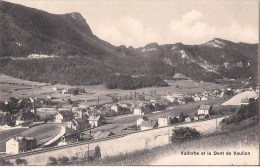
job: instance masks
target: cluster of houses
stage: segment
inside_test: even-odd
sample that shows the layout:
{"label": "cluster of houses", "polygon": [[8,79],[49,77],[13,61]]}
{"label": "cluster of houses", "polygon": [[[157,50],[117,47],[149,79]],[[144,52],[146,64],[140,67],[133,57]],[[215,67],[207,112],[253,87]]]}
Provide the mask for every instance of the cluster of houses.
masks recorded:
{"label": "cluster of houses", "polygon": [[102,122],[102,117],[98,114],[90,114],[85,110],[79,109],[75,111],[74,112],[66,110],[62,111],[59,111],[55,118],[54,122],[59,123],[67,123],[69,129],[78,130],[83,130],[89,127],[97,127],[101,125],[103,121]]}
{"label": "cluster of houses", "polygon": [[193,95],[186,95],[178,93],[175,93],[171,95],[168,95],[164,98],[167,100],[172,103],[175,103],[180,105],[192,102],[202,101],[209,100],[211,98],[219,97],[223,97],[224,93],[224,91],[222,90],[215,90],[211,91],[205,91],[201,93],[197,93]]}
{"label": "cluster of houses", "polygon": [[56,86],[52,88],[54,89],[53,90],[62,94],[67,94],[76,95],[80,93],[85,93],[85,89],[83,88],[64,88]]}
{"label": "cluster of houses", "polygon": [[209,105],[200,105],[197,112],[194,116],[185,115],[181,112],[175,112],[170,114],[172,115],[166,115],[158,118],[158,120],[151,120],[144,116],[143,116],[138,119],[137,118],[136,124],[137,128],[141,130],[145,130],[152,129],[157,127],[170,126],[168,125],[184,122],[189,122],[198,120],[202,119],[206,119],[209,118],[210,114],[210,111],[212,107]]}

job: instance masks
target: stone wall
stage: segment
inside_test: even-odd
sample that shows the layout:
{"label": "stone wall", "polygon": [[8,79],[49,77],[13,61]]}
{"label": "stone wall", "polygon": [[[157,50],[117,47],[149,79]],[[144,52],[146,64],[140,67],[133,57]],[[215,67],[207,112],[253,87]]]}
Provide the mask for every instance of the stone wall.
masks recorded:
{"label": "stone wall", "polygon": [[[213,119],[207,121],[197,122],[187,124],[183,124],[155,129],[127,135],[123,137],[110,139],[102,141],[98,141],[94,143],[89,143],[89,150],[93,150],[98,145],[100,148],[102,157],[112,156],[136,151],[149,148],[165,145],[169,143],[169,132],[173,129],[177,127],[193,127],[203,133],[209,133],[215,131],[217,125],[224,117],[223,118]],[[48,161],[49,157],[54,157],[56,158],[64,156],[69,157],[76,156],[80,157],[87,154],[88,148],[88,144],[82,144],[84,145],[75,146],[67,148],[63,148],[56,150],[41,153],[22,157],[20,158],[26,159],[29,165],[46,165]],[[13,160],[9,160],[12,162]]]}

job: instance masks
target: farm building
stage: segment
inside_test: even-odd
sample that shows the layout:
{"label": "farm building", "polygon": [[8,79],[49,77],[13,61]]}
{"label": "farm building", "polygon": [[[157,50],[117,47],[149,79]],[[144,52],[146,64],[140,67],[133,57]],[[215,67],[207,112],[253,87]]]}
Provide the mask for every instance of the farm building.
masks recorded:
{"label": "farm building", "polygon": [[144,115],[144,107],[142,106],[136,106],[133,111],[134,115]]}
{"label": "farm building", "polygon": [[200,105],[198,111],[198,115],[209,115],[210,109],[211,111],[211,106],[209,105]]}
{"label": "farm building", "polygon": [[171,121],[171,118],[167,116],[162,116],[164,117],[159,117],[158,120],[158,125],[159,127],[166,126],[170,125]]}
{"label": "farm building", "polygon": [[102,124],[101,116],[97,114],[93,114],[89,115],[89,116],[88,120],[91,127],[97,127],[101,124]]}
{"label": "farm building", "polygon": [[83,130],[88,127],[88,123],[86,119],[78,118],[74,119],[72,119],[72,120],[67,123],[69,124],[67,124],[69,129],[79,130]]}
{"label": "farm building", "polygon": [[35,138],[23,137],[12,137],[14,138],[9,138],[6,142],[6,154],[18,154],[18,153],[27,151],[31,150],[36,147],[36,140]]}
{"label": "farm building", "polygon": [[136,121],[136,122],[137,127],[141,126],[139,125],[144,121],[148,121],[148,118],[144,116],[140,118]]}
{"label": "farm building", "polygon": [[60,112],[55,116],[55,122],[58,123],[67,122],[71,121],[74,117],[73,113],[69,111],[64,111],[66,110],[62,111],[58,111]]}
{"label": "farm building", "polygon": [[150,120],[146,121],[143,121],[140,125],[140,130],[145,130],[152,129],[158,127],[158,121]]}

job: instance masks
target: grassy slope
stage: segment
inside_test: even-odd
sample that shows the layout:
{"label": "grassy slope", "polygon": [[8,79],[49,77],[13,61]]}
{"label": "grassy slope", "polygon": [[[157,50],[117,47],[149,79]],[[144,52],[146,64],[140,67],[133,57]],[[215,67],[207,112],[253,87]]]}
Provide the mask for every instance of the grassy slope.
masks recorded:
{"label": "grassy slope", "polygon": [[[246,128],[241,130],[238,130],[231,132],[220,134],[213,136],[183,143],[180,144],[168,145],[151,149],[144,150],[132,153],[119,155],[119,156],[105,158],[104,160],[99,161],[95,161],[92,165],[148,165],[158,157],[176,153],[182,150],[194,150],[202,148],[221,147],[236,147],[240,144],[251,145],[255,145],[258,139],[257,140],[258,125],[254,125],[256,126]],[[84,166],[84,163],[80,164]]]}

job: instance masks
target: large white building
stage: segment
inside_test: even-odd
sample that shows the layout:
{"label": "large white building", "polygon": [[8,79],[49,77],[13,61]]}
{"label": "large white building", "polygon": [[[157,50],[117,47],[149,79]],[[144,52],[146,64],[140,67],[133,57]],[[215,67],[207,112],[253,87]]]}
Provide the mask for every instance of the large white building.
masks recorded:
{"label": "large white building", "polygon": [[133,114],[136,115],[144,115],[144,107],[140,106],[136,106],[133,110]]}
{"label": "large white building", "polygon": [[36,140],[35,138],[23,137],[16,137],[12,138],[9,138],[6,142],[6,154],[17,154],[21,152],[25,152],[30,150],[36,147]]}
{"label": "large white building", "polygon": [[159,117],[158,120],[158,126],[160,127],[165,126],[169,126],[170,124],[170,117],[166,116],[162,116],[164,117]]}
{"label": "large white building", "polygon": [[209,110],[210,112],[211,106],[209,105],[200,105],[199,109],[198,110],[198,115],[209,115]]}

